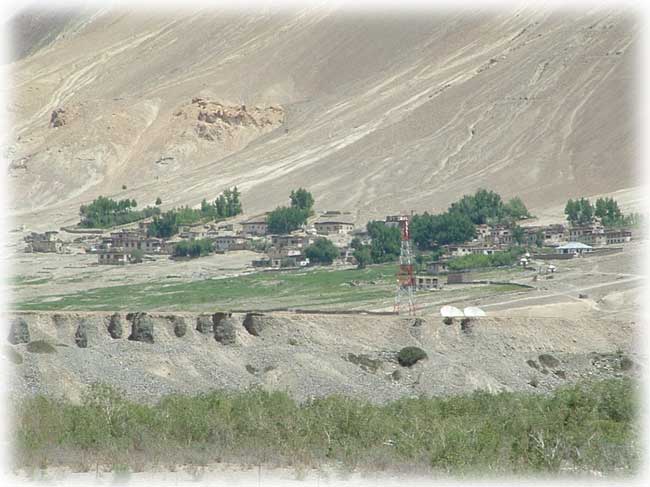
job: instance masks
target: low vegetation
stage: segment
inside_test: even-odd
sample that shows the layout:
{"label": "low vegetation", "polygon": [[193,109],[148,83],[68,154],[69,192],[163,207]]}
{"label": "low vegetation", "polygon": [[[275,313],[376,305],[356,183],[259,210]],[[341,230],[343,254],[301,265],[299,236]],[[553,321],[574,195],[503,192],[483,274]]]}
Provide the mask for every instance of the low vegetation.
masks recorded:
{"label": "low vegetation", "polygon": [[509,250],[497,252],[489,255],[477,254],[472,254],[452,259],[448,262],[448,268],[453,271],[484,268],[488,268],[514,265],[525,251],[522,247],[514,247]]}
{"label": "low vegetation", "polygon": [[504,392],[494,394],[483,392],[444,398],[407,398],[381,405],[335,395],[298,404],[283,392],[271,392],[255,389],[242,392],[215,391],[194,396],[171,395],[154,405],[136,404],[108,386],[92,385],[79,404],[42,396],[32,397],[13,403],[12,439],[15,446],[14,467],[38,468],[47,465],[66,464],[77,470],[88,470],[100,464],[132,470],[160,466],[174,469],[179,465],[204,465],[215,462],[282,465],[304,468],[338,464],[347,469],[385,470],[411,468],[461,475],[476,472],[523,474],[594,472],[601,474],[634,474],[639,466],[639,429],[636,423],[638,385],[627,378],[567,386],[547,395]]}
{"label": "low vegetation", "polygon": [[213,250],[213,242],[209,239],[195,239],[191,240],[184,240],[175,245],[173,253],[173,257],[185,257],[194,258],[204,256],[210,254]]}

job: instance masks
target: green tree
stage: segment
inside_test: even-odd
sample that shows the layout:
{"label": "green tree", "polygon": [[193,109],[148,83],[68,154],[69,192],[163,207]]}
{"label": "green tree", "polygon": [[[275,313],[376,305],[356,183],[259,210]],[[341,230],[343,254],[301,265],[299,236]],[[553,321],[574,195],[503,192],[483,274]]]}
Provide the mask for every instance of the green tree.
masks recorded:
{"label": "green tree", "polygon": [[574,199],[569,199],[566,204],[564,212],[567,218],[568,222],[575,225],[578,221],[580,211],[580,207],[577,201],[572,200]]}
{"label": "green tree", "polygon": [[501,219],[505,213],[504,206],[500,195],[493,191],[489,191],[484,189],[478,189],[474,195],[465,195],[458,202],[452,203],[449,209],[449,213],[460,213],[470,219],[473,224],[483,224]]}
{"label": "green tree", "polygon": [[401,247],[401,233],[399,228],[386,226],[383,221],[372,221],[367,223],[367,229],[372,240],[370,250],[373,263],[381,263],[395,260],[399,256]]}
{"label": "green tree", "polygon": [[291,207],[278,207],[267,215],[267,224],[270,233],[279,234],[285,234],[290,232],[296,230],[306,223],[308,216],[308,211],[304,209]]}
{"label": "green tree", "polygon": [[162,203],[162,201],[159,195],[156,199],[155,204],[157,206],[161,205]]}
{"label": "green tree", "polygon": [[370,246],[364,245],[354,251],[353,255],[357,262],[357,269],[364,269],[367,265],[372,264],[372,258],[371,253]]}
{"label": "green tree", "polygon": [[310,192],[303,188],[300,188],[296,190],[292,190],[290,197],[291,203],[291,207],[300,209],[307,210],[308,214],[309,215],[313,214],[313,207],[315,200]]}
{"label": "green tree", "polygon": [[350,247],[355,250],[357,250],[363,246],[361,239],[359,237],[355,237],[351,240],[350,245]]}
{"label": "green tree", "polygon": [[524,229],[520,226],[516,225],[512,230],[512,236],[514,241],[519,245],[520,245],[524,242],[525,234]]}
{"label": "green tree", "polygon": [[506,215],[510,216],[514,220],[518,220],[530,217],[530,213],[523,202],[520,197],[513,197],[505,204],[504,208]]}
{"label": "green tree", "polygon": [[597,198],[595,206],[594,215],[602,220],[604,226],[614,226],[623,223],[624,217],[616,201],[612,198]]}
{"label": "green tree", "polygon": [[339,250],[329,239],[323,238],[319,238],[311,245],[306,248],[305,255],[310,260],[310,264],[319,264],[330,265],[339,255]]}

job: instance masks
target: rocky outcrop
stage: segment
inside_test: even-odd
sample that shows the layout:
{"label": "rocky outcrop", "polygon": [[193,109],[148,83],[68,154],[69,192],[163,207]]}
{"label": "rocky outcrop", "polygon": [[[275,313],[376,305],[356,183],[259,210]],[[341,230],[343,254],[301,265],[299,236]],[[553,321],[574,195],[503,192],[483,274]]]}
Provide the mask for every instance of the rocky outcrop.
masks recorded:
{"label": "rocky outcrop", "polygon": [[253,336],[260,336],[262,331],[268,324],[268,319],[261,313],[256,313],[252,312],[246,314],[243,323],[244,328]]}
{"label": "rocky outcrop", "polygon": [[215,313],[213,316],[214,336],[215,340],[224,345],[231,345],[235,344],[237,339],[236,332],[237,322],[232,317],[232,313]]}
{"label": "rocky outcrop", "polygon": [[167,317],[173,326],[173,330],[176,337],[184,337],[187,331],[187,326],[184,318],[180,316],[171,315]]}
{"label": "rocky outcrop", "polygon": [[204,334],[210,334],[213,330],[213,319],[212,315],[206,315],[198,315],[196,322],[196,330]]}
{"label": "rocky outcrop", "polygon": [[137,341],[148,343],[154,343],[154,323],[152,318],[143,312],[139,312],[135,313],[130,313],[126,315],[127,320],[131,322],[132,330],[128,340]]}
{"label": "rocky outcrop", "polygon": [[28,326],[26,321],[23,318],[19,317],[12,320],[8,340],[11,344],[28,343],[30,340],[30,336]]}
{"label": "rocky outcrop", "polygon": [[65,109],[61,108],[57,108],[52,111],[49,126],[52,128],[56,128],[64,126],[67,122]]}
{"label": "rocky outcrop", "polygon": [[79,348],[87,348],[88,344],[88,326],[86,320],[82,320],[79,324],[75,333],[75,342]]}
{"label": "rocky outcrop", "polygon": [[221,141],[231,137],[238,131],[249,129],[255,132],[265,132],[278,126],[284,122],[284,110],[278,106],[261,107],[255,106],[250,108],[245,105],[229,105],[200,98],[193,98],[190,112],[195,111],[197,123],[195,129],[197,137],[210,141]]}
{"label": "rocky outcrop", "polygon": [[114,339],[118,339],[122,338],[123,334],[123,329],[121,316],[119,313],[115,313],[109,317],[109,323],[107,328],[109,335]]}

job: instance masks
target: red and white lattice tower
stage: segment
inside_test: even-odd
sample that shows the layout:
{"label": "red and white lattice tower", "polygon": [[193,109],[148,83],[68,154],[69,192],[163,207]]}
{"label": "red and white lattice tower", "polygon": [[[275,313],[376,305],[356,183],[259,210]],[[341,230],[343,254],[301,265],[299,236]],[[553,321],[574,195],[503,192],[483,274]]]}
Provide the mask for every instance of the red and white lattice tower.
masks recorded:
{"label": "red and white lattice tower", "polygon": [[399,226],[401,233],[401,250],[399,267],[397,273],[397,287],[394,307],[394,311],[399,314],[406,312],[411,315],[415,315],[415,281],[409,227],[409,216],[400,216],[398,220]]}

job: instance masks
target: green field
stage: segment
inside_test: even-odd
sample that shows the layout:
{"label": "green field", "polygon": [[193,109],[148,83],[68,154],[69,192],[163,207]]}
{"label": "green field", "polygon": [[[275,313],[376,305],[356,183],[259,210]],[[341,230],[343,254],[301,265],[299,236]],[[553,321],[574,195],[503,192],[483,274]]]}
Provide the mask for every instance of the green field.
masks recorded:
{"label": "green field", "polygon": [[639,385],[625,378],[563,387],[548,395],[504,392],[496,394],[481,391],[449,398],[407,398],[381,405],[335,395],[298,404],[284,392],[269,392],[256,389],[243,392],[214,391],[194,396],[171,395],[152,406],[127,401],[121,393],[100,385],[93,386],[78,405],[65,400],[36,396],[12,404],[11,439],[15,448],[14,467],[35,469],[65,464],[75,470],[86,471],[104,466],[120,471],[141,470],[159,466],[174,469],[181,465],[205,465],[221,462],[243,465],[274,465],[306,468],[338,464],[342,469],[429,471],[454,475],[553,474],[631,475],[637,470],[640,457],[640,431],[637,424]]}
{"label": "green field", "polygon": [[[101,311],[124,310],[267,310],[287,308],[322,309],[391,309],[395,288],[395,264],[384,264],[361,269],[314,268],[288,271],[261,272],[234,277],[187,282],[158,281],[139,284],[109,286],[68,294],[42,296],[14,303],[14,310],[96,310]],[[489,295],[523,291],[517,284],[491,284],[478,286],[463,286],[435,293],[424,292],[420,294],[423,303],[452,302],[457,299],[476,298]]]}

